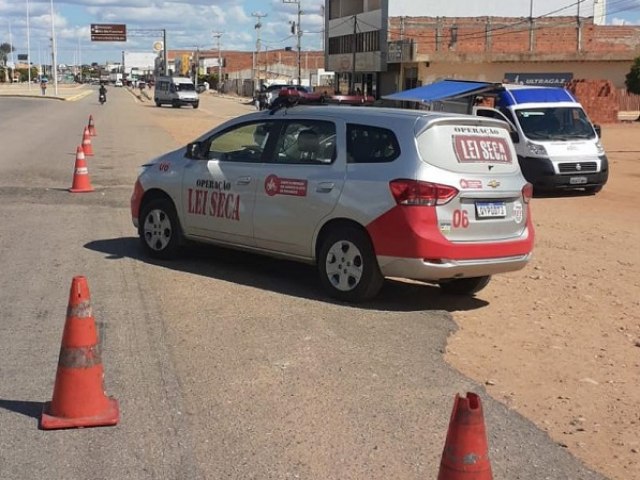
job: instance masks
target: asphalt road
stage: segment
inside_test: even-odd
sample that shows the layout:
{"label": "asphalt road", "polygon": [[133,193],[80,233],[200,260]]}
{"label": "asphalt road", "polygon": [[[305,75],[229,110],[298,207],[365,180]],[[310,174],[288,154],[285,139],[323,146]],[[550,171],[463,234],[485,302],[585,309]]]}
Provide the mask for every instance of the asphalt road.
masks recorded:
{"label": "asphalt road", "polygon": [[[227,99],[204,97],[201,110],[160,108],[138,103],[125,89],[110,89],[107,105],[99,106],[96,94],[73,102],[53,102],[40,99],[0,98],[0,349],[0,479],[14,479],[422,479],[436,478],[454,396],[458,392],[475,391],[483,397],[494,480],[599,479],[525,419],[486,396],[483,389],[447,366],[442,359],[447,337],[456,328],[446,311],[482,308],[482,300],[458,300],[427,286],[389,280],[377,302],[359,308],[335,303],[324,298],[312,267],[219,249],[196,248],[175,262],[154,262],[142,256],[127,207],[139,164],[177,146],[171,135],[157,125],[163,117],[188,119],[234,108]],[[106,391],[120,400],[121,422],[115,427],[46,432],[37,428],[43,402],[51,398],[71,279],[75,274],[88,277],[94,312],[102,337]],[[95,156],[87,159],[95,193],[70,194],[75,149],[91,113],[99,135],[92,139]]]}

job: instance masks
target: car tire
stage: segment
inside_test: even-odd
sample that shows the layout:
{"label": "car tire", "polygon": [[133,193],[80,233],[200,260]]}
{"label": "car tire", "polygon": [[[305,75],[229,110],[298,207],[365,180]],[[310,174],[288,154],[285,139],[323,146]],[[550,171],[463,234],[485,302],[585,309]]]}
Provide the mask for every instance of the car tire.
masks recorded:
{"label": "car tire", "polygon": [[193,104],[193,108],[196,109],[199,107],[199,102],[196,102]]}
{"label": "car tire", "polygon": [[447,293],[457,295],[470,295],[472,296],[487,286],[492,276],[480,276],[482,277],[461,278],[439,283],[442,290]]}
{"label": "car tire", "polygon": [[139,238],[146,253],[150,256],[155,258],[166,259],[174,258],[181,243],[182,234],[175,208],[172,202],[165,198],[156,198],[143,205],[139,219]]}
{"label": "car tire", "polygon": [[155,105],[158,107],[161,107],[161,102],[157,101],[155,101]]}
{"label": "car tire", "polygon": [[331,230],[320,246],[317,264],[321,283],[330,296],[342,301],[351,302],[359,302],[371,299],[378,293],[384,282],[371,242],[366,232],[352,226],[347,226]]}

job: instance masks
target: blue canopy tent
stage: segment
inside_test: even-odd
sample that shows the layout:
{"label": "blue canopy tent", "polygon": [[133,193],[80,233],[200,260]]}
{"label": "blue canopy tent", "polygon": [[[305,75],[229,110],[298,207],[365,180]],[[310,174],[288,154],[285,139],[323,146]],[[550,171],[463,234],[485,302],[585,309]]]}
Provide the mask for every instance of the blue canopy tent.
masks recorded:
{"label": "blue canopy tent", "polygon": [[381,97],[386,100],[407,101],[412,101],[426,103],[464,97],[473,94],[478,94],[500,88],[501,84],[495,83],[455,80],[443,80],[434,83],[384,96]]}

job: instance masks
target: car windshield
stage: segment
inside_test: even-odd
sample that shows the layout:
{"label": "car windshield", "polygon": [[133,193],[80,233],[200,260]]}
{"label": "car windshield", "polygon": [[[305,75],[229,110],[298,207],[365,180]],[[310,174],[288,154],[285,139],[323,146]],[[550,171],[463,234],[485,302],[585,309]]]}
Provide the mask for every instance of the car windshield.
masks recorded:
{"label": "car windshield", "polygon": [[195,88],[194,84],[190,83],[177,83],[175,84],[176,88],[176,91],[193,91],[196,89]]}
{"label": "car windshield", "polygon": [[516,110],[516,117],[525,135],[532,140],[567,140],[592,139],[597,136],[591,123],[582,109],[577,107],[549,107],[547,108],[525,108]]}

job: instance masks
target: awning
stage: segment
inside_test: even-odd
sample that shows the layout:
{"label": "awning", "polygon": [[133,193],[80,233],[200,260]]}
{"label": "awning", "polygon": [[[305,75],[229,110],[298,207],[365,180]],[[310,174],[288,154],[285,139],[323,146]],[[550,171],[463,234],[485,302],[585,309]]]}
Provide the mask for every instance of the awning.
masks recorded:
{"label": "awning", "polygon": [[395,93],[390,95],[382,96],[383,99],[403,101],[430,102],[455,98],[472,94],[492,90],[500,86],[501,84],[492,83],[454,80],[443,80],[427,85]]}

